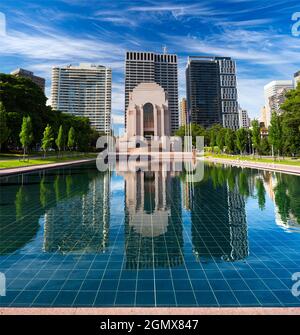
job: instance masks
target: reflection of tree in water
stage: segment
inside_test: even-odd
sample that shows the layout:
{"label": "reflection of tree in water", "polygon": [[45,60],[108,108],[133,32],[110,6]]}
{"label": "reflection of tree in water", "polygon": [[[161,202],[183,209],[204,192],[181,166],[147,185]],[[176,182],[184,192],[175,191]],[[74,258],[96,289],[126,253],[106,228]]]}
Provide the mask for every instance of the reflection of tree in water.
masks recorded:
{"label": "reflection of tree in water", "polygon": [[[20,176],[13,176],[0,179],[0,213],[1,217],[0,226],[0,254],[8,254],[22,248],[34,238],[39,228],[39,218],[52,208],[56,207],[60,201],[67,201],[72,202],[72,197],[82,196],[88,192],[91,181],[99,176],[98,172],[93,168],[85,166],[70,169],[52,170]],[[64,207],[60,209],[64,212]]]}
{"label": "reflection of tree in water", "polygon": [[110,175],[96,171],[89,173],[90,179],[86,174],[78,175],[69,175],[64,178],[60,176],[55,178],[54,187],[55,198],[60,200],[46,212],[45,219],[45,227],[44,250],[48,252],[73,253],[88,253],[101,252],[106,249],[108,242],[109,214],[109,191]]}
{"label": "reflection of tree in water", "polygon": [[266,192],[262,179],[261,180],[260,178],[256,180],[256,188],[257,192],[258,204],[260,209],[263,210],[265,209],[266,197]]}
{"label": "reflection of tree in water", "polygon": [[21,177],[17,177],[13,178],[8,178],[8,182],[2,179],[0,183],[0,218],[1,216],[0,225],[0,254],[9,254],[25,246],[36,234],[39,228],[38,220],[40,215],[42,214],[40,210],[35,210],[33,207],[35,203],[39,203],[39,193],[37,190],[37,182],[33,181],[28,184],[24,183],[20,185],[18,179]]}
{"label": "reflection of tree in water", "polygon": [[277,184],[274,189],[275,197],[275,205],[276,203],[278,213],[282,222],[287,225],[296,226],[300,225],[300,179],[298,176],[283,174],[277,174]]}
{"label": "reflection of tree in water", "polygon": [[192,239],[194,251],[197,258],[202,259],[216,258],[231,261],[241,260],[247,257],[249,252],[248,245],[247,227],[244,198],[250,194],[250,189],[247,180],[247,172],[234,168],[225,168],[214,165],[205,167],[205,175],[202,181],[194,184],[193,188],[192,209],[191,213],[192,225]]}

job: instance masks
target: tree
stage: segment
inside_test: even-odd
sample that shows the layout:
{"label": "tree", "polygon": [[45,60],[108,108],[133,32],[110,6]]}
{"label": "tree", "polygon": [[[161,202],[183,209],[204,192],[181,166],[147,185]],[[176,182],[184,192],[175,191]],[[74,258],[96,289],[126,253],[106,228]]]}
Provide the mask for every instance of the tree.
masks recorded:
{"label": "tree", "polygon": [[217,134],[216,139],[217,146],[218,146],[221,152],[223,152],[223,151],[225,144],[225,138],[224,129],[220,129]]}
{"label": "tree", "polygon": [[283,136],[282,129],[282,117],[275,112],[272,112],[272,115],[269,130],[269,141],[273,148],[278,154],[278,156],[282,153],[283,145],[283,139],[282,134]]}
{"label": "tree", "polygon": [[42,136],[43,129],[44,129],[51,114],[49,111],[52,107],[46,106],[47,99],[43,91],[31,80],[27,78],[4,74],[0,74],[0,101],[2,101],[5,106],[7,115],[7,123],[10,130],[11,131],[9,139],[10,144],[16,147],[20,146],[19,135],[22,123],[24,117],[30,116],[32,125],[32,129],[34,129],[34,137],[32,141],[33,145],[40,143]]}
{"label": "tree", "polygon": [[260,149],[261,141],[261,137],[260,126],[258,120],[254,119],[251,124],[252,126],[252,137],[251,135],[252,141],[254,152],[254,154],[258,154],[257,153]]}
{"label": "tree", "polygon": [[259,152],[262,155],[269,155],[270,153],[270,145],[268,140],[267,137],[265,137],[261,139],[261,142]]}
{"label": "tree", "polygon": [[1,100],[0,102],[0,151],[1,153],[2,145],[2,144],[6,142],[8,139],[10,132],[10,131],[7,125],[7,120],[5,108]]}
{"label": "tree", "polygon": [[75,135],[75,131],[73,127],[72,126],[69,130],[68,135],[68,140],[67,145],[69,149],[69,150],[73,150],[75,146],[75,140],[76,142]]}
{"label": "tree", "polygon": [[237,130],[236,135],[236,145],[238,149],[239,149],[241,154],[243,154],[245,152],[246,146],[248,142],[248,133],[246,129],[242,128],[241,128]]}
{"label": "tree", "polygon": [[214,148],[216,144],[216,135],[217,137],[215,130],[216,129],[211,129],[209,135],[210,133],[210,145],[212,149],[212,152],[214,152]]}
{"label": "tree", "polygon": [[23,117],[23,120],[20,135],[19,133],[20,140],[23,150],[23,160],[25,160],[25,156],[28,149],[33,140],[32,125],[30,116],[26,116],[28,117]]}
{"label": "tree", "polygon": [[78,117],[57,111],[46,105],[47,99],[44,93],[39,86],[34,83],[29,79],[21,77],[17,77],[12,75],[0,74],[0,101],[2,101],[6,110],[7,126],[10,131],[9,138],[9,142],[10,146],[16,149],[20,146],[20,138],[19,134],[22,125],[23,117],[30,116],[32,124],[32,129],[34,129],[34,137],[31,144],[32,146],[41,144],[45,127],[49,124],[52,128],[54,133],[57,134],[61,125],[66,129],[74,128],[77,138],[79,150],[86,151],[93,145],[94,139],[93,130],[87,117]]}
{"label": "tree", "polygon": [[210,145],[212,149],[212,152],[214,152],[214,147],[216,146],[217,142],[217,136],[219,132],[222,128],[221,125],[217,124],[214,124],[209,130]]}
{"label": "tree", "polygon": [[46,153],[51,147],[54,140],[53,132],[51,126],[48,124],[45,129],[44,132],[42,142],[42,148],[44,152],[44,157],[46,157]]}
{"label": "tree", "polygon": [[59,155],[64,146],[64,136],[63,127],[64,126],[60,125],[58,135],[56,140],[55,141],[57,147],[59,151]]}
{"label": "tree", "polygon": [[227,128],[229,129],[226,129],[225,138],[225,144],[227,152],[232,153],[236,152],[235,151],[235,145],[236,139],[235,132],[231,129]]}
{"label": "tree", "polygon": [[281,105],[281,108],[284,112],[282,116],[282,125],[283,139],[284,151],[291,154],[291,155],[295,155],[300,153],[300,86],[298,83],[298,87],[294,90],[290,90],[286,95],[286,101]]}
{"label": "tree", "polygon": [[190,137],[191,135],[192,137],[192,142],[195,147],[196,145],[196,137],[202,136],[206,137],[206,130],[201,126],[197,124],[193,123],[192,124],[180,127],[176,132],[175,135],[182,138],[183,142],[184,141],[184,137],[188,135],[189,134],[188,130],[191,131]]}

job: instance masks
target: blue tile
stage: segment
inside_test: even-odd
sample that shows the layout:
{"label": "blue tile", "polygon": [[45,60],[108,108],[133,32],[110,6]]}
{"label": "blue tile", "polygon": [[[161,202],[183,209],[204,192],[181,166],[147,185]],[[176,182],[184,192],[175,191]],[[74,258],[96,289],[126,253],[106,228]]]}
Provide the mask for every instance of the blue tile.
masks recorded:
{"label": "blue tile", "polygon": [[217,300],[219,304],[219,305],[224,306],[238,306],[238,302],[233,293],[229,291],[217,291],[213,292],[215,293]]}
{"label": "blue tile", "polygon": [[229,291],[230,289],[230,288],[226,281],[224,280],[211,280],[210,283],[211,286],[214,291]]}
{"label": "blue tile", "polygon": [[268,291],[268,289],[267,287],[262,280],[258,279],[245,279],[246,284],[248,285],[251,290],[256,291],[262,290],[263,291]]}
{"label": "blue tile", "polygon": [[176,303],[174,293],[173,291],[163,291],[161,292],[157,292],[156,297],[157,305],[160,306],[172,306],[176,305]]}
{"label": "blue tile", "polygon": [[199,306],[218,306],[218,303],[214,294],[212,293],[214,292],[206,291],[195,291],[195,295]]}
{"label": "blue tile", "polygon": [[118,306],[123,305],[128,306],[132,306],[134,305],[135,297],[135,292],[118,292],[116,298],[115,305]]}
{"label": "blue tile", "polygon": [[194,293],[189,291],[176,291],[176,295],[177,305],[180,306],[193,306],[197,305],[197,302]]}
{"label": "blue tile", "polygon": [[101,281],[100,290],[105,291],[115,291],[117,289],[118,285],[118,281],[116,280],[104,280],[102,282]]}
{"label": "blue tile", "polygon": [[136,282],[137,284],[136,280],[120,280],[118,288],[119,291],[135,291],[136,289]]}
{"label": "blue tile", "polygon": [[153,291],[154,289],[154,281],[152,280],[140,280],[139,282],[138,280],[137,286],[137,290],[140,291]]}
{"label": "blue tile", "polygon": [[255,291],[254,293],[256,297],[260,302],[260,303],[264,305],[269,304],[274,304],[272,305],[279,304],[279,301],[273,293],[269,291]]}
{"label": "blue tile", "polygon": [[96,298],[95,303],[96,306],[112,306],[114,305],[115,297],[115,292],[106,292],[102,291],[104,292],[99,292]]}
{"label": "blue tile", "polygon": [[192,286],[195,291],[197,290],[198,291],[204,291],[202,290],[210,291],[211,289],[210,284],[209,286],[209,281],[205,280],[192,280],[191,283],[192,281]]}
{"label": "blue tile", "polygon": [[73,302],[77,295],[77,292],[67,291],[60,291],[55,300],[54,303],[57,306],[72,306],[73,304]]}
{"label": "blue tile", "polygon": [[250,306],[261,306],[260,302],[256,299],[255,295],[250,291],[234,291],[234,294],[238,301],[240,305],[245,307]]}
{"label": "blue tile", "polygon": [[150,291],[143,292],[139,291],[137,292],[136,293],[136,305],[139,306],[153,306],[155,303],[155,295],[154,291],[150,292]]}
{"label": "blue tile", "polygon": [[79,292],[74,302],[74,306],[83,306],[87,307],[89,306],[93,306],[94,301],[96,297],[97,292],[95,291],[93,292]]}

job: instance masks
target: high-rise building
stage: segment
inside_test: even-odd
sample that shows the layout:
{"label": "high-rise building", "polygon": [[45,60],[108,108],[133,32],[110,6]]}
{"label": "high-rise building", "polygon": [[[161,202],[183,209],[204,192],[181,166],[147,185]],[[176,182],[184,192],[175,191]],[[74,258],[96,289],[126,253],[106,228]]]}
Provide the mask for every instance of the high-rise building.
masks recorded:
{"label": "high-rise building", "polygon": [[297,88],[297,86],[300,82],[300,71],[299,71],[295,73],[294,76],[294,87]]}
{"label": "high-rise building", "polygon": [[207,128],[215,124],[220,124],[224,127],[233,129],[235,130],[239,128],[238,104],[237,99],[236,66],[235,61],[228,57],[216,57],[194,56],[189,57],[186,72],[187,100],[189,118],[192,123],[196,123]]}
{"label": "high-rise building", "polygon": [[109,133],[111,128],[111,94],[112,74],[111,69],[100,65],[84,64],[78,66],[54,67],[52,71],[52,90],[51,94],[52,102],[52,107],[57,110],[77,116],[83,116],[88,118],[92,127],[99,132]]}
{"label": "high-rise building", "polygon": [[239,127],[242,128],[250,128],[251,124],[251,121],[248,115],[248,114],[247,110],[240,108],[239,109]]}
{"label": "high-rise building", "polygon": [[264,105],[261,110],[261,113],[259,121],[260,121],[261,125],[261,126],[266,127],[266,122],[267,124],[266,117],[266,108]]}
{"label": "high-rise building", "polygon": [[[131,51],[126,53],[125,70],[125,113],[126,115],[131,93],[138,84],[143,83],[155,82],[163,88],[167,94],[168,98],[168,107],[170,115],[170,127],[169,125],[172,134],[178,129],[179,125],[178,93],[178,78],[177,55],[173,54],[158,54],[150,52],[133,52]],[[125,129],[127,127],[127,118],[125,114]]]}
{"label": "high-rise building", "polygon": [[30,79],[31,80],[37,85],[38,85],[44,93],[45,89],[45,79],[41,77],[34,75],[34,73],[30,71],[20,68],[17,69],[11,72],[11,75],[13,75],[17,77],[21,77]]}
{"label": "high-rise building", "polygon": [[187,102],[186,98],[182,98],[180,102],[180,106],[181,120],[181,126],[186,126],[187,122],[188,122],[187,117],[188,116],[187,113]]}
{"label": "high-rise building", "polygon": [[266,125],[267,129],[270,125],[271,117],[272,112],[274,111],[280,114],[282,112],[281,109],[281,104],[285,101],[285,97],[286,93],[294,87],[293,81],[289,80],[282,80],[278,81],[273,81],[268,84],[264,87],[265,104],[266,110]]}

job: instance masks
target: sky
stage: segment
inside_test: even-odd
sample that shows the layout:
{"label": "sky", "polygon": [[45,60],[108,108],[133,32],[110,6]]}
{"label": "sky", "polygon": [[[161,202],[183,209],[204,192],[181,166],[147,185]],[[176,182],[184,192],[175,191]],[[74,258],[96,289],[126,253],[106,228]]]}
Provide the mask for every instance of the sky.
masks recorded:
{"label": "sky", "polygon": [[115,129],[122,129],[124,120],[124,62],[126,50],[161,52],[166,45],[168,52],[179,54],[179,97],[185,96],[185,69],[188,56],[195,55],[224,56],[232,57],[237,63],[239,102],[241,107],[248,110],[250,117],[259,117],[260,109],[264,105],[263,88],[269,81],[292,79],[294,73],[300,69],[300,36],[296,36],[300,29],[292,18],[300,20],[300,0],[237,0],[159,1],[147,0],[133,1],[109,0],[0,0],[0,72],[9,73],[19,66],[47,79],[46,95],[50,99],[51,85],[51,67],[72,64],[76,65],[81,62],[99,64],[111,67],[113,72],[112,118]]}

